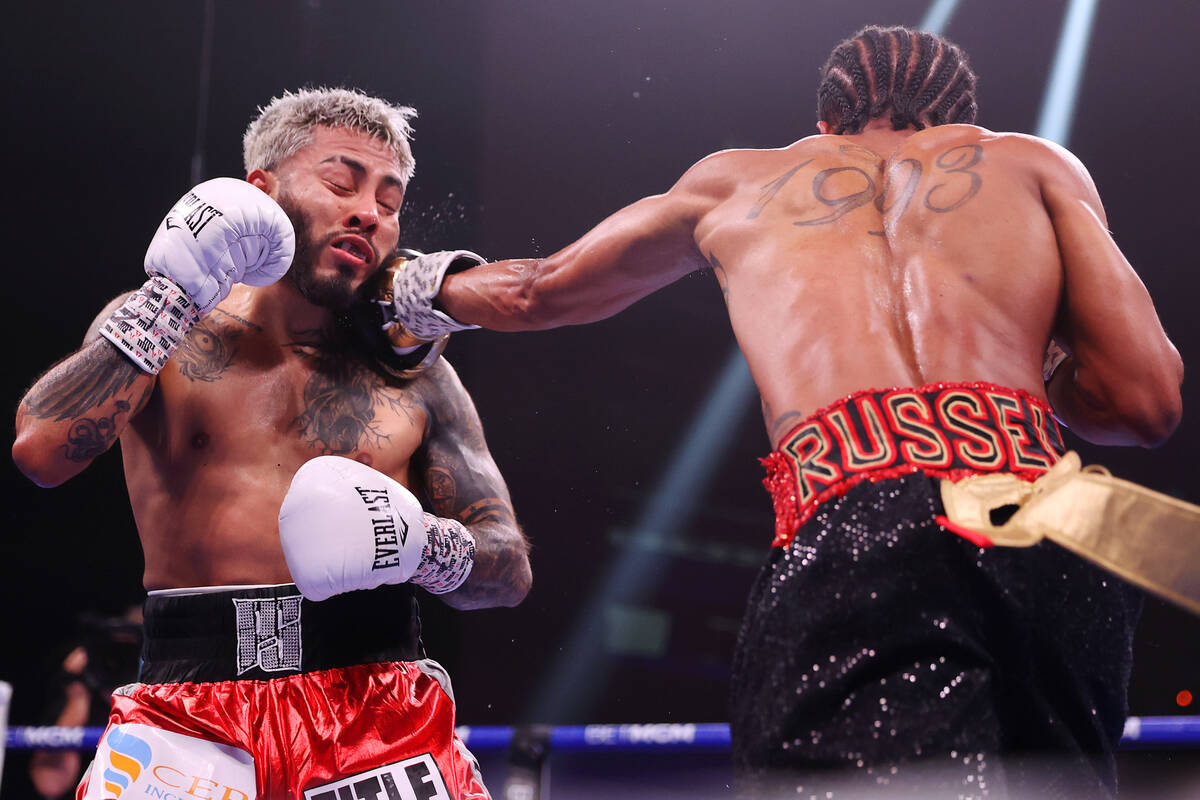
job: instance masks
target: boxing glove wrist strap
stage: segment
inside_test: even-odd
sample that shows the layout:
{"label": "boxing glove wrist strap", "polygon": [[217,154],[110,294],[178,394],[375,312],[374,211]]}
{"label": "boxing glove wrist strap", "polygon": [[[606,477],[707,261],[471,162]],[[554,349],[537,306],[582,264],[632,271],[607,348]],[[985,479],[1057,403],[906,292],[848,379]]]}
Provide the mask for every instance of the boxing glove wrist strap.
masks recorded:
{"label": "boxing glove wrist strap", "polygon": [[172,280],[158,275],[152,277],[104,322],[99,333],[113,343],[139,367],[150,374],[157,375],[200,317],[197,306],[182,288]]}
{"label": "boxing glove wrist strap", "polygon": [[473,567],[475,552],[475,540],[470,531],[458,521],[439,517],[425,512],[424,518],[428,541],[422,553],[419,565],[409,580],[436,595],[445,594],[458,588],[465,582]]}
{"label": "boxing glove wrist strap", "polygon": [[459,250],[423,254],[404,262],[394,272],[392,292],[393,303],[392,317],[418,338],[432,340],[442,335],[454,332],[475,329],[480,326],[459,322],[433,306],[446,275],[485,263],[485,259],[471,251]]}

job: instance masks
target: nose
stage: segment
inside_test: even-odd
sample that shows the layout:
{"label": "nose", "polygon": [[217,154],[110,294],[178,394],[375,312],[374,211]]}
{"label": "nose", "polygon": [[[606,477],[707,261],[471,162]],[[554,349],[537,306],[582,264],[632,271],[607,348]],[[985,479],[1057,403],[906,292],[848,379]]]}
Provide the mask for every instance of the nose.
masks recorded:
{"label": "nose", "polygon": [[343,222],[346,228],[353,230],[360,230],[364,232],[372,232],[378,227],[380,219],[378,212],[373,209],[359,209],[361,210],[351,211],[344,217]]}

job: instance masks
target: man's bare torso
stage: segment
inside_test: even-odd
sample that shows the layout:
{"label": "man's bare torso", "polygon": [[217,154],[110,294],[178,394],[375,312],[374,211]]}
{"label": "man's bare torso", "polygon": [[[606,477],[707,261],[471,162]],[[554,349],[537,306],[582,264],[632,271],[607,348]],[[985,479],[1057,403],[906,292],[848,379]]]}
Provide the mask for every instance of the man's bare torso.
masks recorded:
{"label": "man's bare torso", "polygon": [[323,453],[355,458],[411,486],[413,469],[409,461],[422,443],[427,417],[421,386],[431,381],[425,375],[402,387],[388,384],[366,365],[362,355],[321,329],[299,331],[281,343],[252,321],[243,299],[249,293],[241,287],[189,333],[184,346],[160,375],[153,396],[120,440],[129,492],[146,559],[146,588],[289,582],[277,531],[277,512],[294,473],[306,461]]}
{"label": "man's bare torso", "polygon": [[1055,232],[1042,199],[1036,151],[1029,136],[993,133],[973,126],[948,125],[917,132],[869,131],[861,135],[815,136],[779,150],[731,151],[711,157],[711,168],[728,177],[717,203],[699,219],[694,239],[720,282],[735,333],[762,395],[765,421],[773,444],[803,417],[855,390],[951,381],[988,381],[1044,396],[1040,367],[1060,296],[1062,273]]}

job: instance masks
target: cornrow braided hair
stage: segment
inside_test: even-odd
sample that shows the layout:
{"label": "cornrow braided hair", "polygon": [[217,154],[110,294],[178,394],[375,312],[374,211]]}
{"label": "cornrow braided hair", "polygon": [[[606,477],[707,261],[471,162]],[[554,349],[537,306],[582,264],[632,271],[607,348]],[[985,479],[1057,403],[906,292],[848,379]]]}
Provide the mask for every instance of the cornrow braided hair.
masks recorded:
{"label": "cornrow braided hair", "polygon": [[906,28],[869,26],[837,45],[822,69],[818,91],[817,116],[837,134],[858,134],[869,121],[887,116],[895,130],[959,123],[974,123],[978,109],[975,96],[976,79],[965,54],[957,45],[935,34]]}

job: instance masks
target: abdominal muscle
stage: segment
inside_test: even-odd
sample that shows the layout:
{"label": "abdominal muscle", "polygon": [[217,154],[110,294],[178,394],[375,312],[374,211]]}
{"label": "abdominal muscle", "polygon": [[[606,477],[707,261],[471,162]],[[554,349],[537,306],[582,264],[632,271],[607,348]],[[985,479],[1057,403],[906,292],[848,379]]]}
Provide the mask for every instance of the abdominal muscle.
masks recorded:
{"label": "abdominal muscle", "polygon": [[[153,450],[142,433],[159,430],[160,409],[148,409],[152,417],[127,430],[121,441],[128,491],[145,558],[144,584],[147,590],[206,586],[291,583],[279,538],[278,513],[296,471],[311,458],[322,455],[295,434],[251,418],[243,424],[227,423],[227,428],[211,426],[212,439],[202,448],[194,448],[190,437],[168,433],[148,437],[157,445]],[[396,423],[379,447],[342,454],[376,468],[410,486],[409,460],[420,434]],[[178,410],[170,429],[191,430]]]}
{"label": "abdominal muscle", "polygon": [[236,467],[210,465],[192,470],[186,482],[168,486],[169,476],[135,468],[126,470],[132,504],[145,558],[144,582],[147,590],[205,586],[286,583],[291,581],[279,540],[277,523],[278,511],[292,476],[261,465]]}

